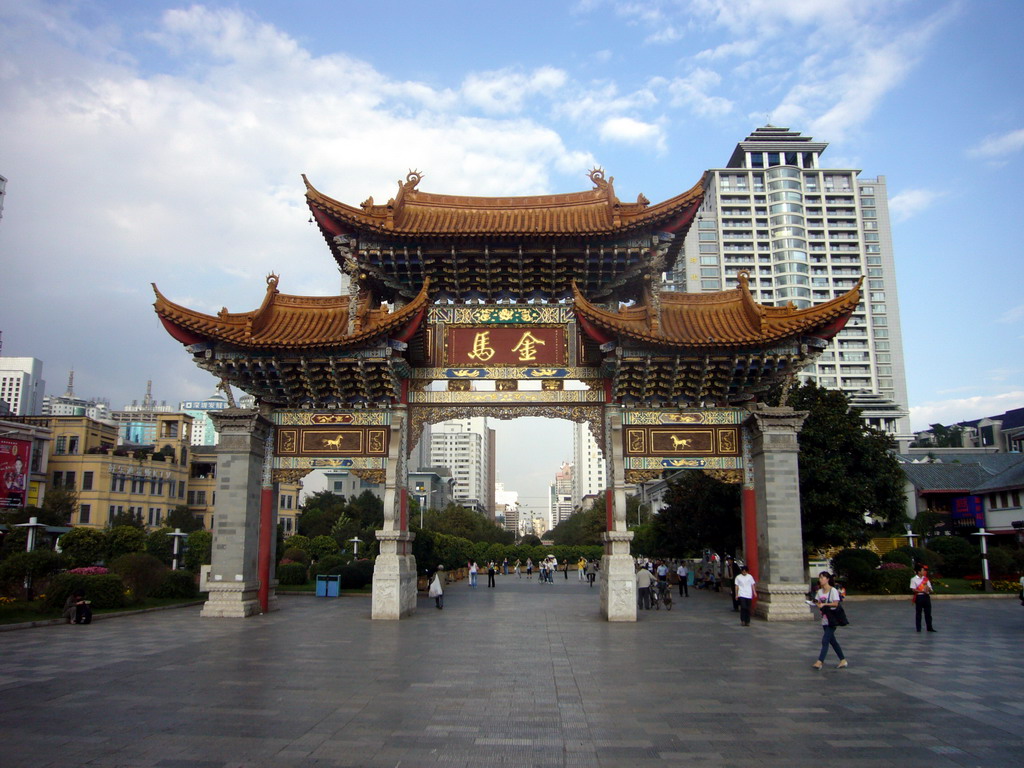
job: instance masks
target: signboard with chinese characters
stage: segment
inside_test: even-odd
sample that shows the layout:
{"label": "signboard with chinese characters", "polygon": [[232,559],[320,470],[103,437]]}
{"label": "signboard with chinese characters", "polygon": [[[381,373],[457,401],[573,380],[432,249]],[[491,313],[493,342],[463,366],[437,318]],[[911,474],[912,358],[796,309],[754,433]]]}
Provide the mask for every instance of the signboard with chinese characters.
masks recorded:
{"label": "signboard with chinese characters", "polygon": [[982,528],[986,527],[984,508],[981,497],[973,495],[954,498],[951,503],[951,510],[954,526],[959,527],[971,527]]}
{"label": "signboard with chinese characters", "polygon": [[487,326],[481,327],[445,326],[444,366],[529,366],[533,365],[558,366],[567,364],[566,330],[564,326],[528,326],[506,327]]}

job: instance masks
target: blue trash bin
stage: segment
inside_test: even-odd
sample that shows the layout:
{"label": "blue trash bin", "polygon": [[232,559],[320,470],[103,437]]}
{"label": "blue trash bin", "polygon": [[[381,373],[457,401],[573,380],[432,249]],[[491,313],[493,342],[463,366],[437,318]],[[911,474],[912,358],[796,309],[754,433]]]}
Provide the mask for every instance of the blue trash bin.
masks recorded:
{"label": "blue trash bin", "polygon": [[339,597],[340,593],[340,575],[328,575],[323,578],[327,578],[326,591],[326,597]]}
{"label": "blue trash bin", "polygon": [[328,597],[328,576],[324,575],[318,575],[316,578],[316,597]]}

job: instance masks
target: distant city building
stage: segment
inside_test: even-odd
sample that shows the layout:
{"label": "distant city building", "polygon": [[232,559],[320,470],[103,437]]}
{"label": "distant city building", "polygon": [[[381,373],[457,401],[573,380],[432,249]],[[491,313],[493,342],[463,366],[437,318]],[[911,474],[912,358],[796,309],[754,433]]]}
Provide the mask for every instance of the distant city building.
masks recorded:
{"label": "distant city building", "polygon": [[433,426],[430,433],[430,467],[447,467],[454,479],[454,494],[456,503],[476,509],[491,519],[494,511],[495,449],[495,431],[488,426],[486,417],[473,417],[442,422]]}
{"label": "distant city building", "polygon": [[573,465],[563,461],[559,469],[556,473],[555,480],[549,487],[549,530],[553,528],[572,515],[575,510],[573,491],[574,483],[574,469]]}
{"label": "distant city building", "polygon": [[217,392],[203,400],[185,401],[179,402],[179,410],[193,417],[192,446],[213,446],[218,444],[219,437],[208,414],[212,411],[222,410],[229,407],[227,399],[221,393]]}
{"label": "distant city building", "polygon": [[45,496],[49,451],[53,432],[44,424],[32,423],[31,418],[10,417],[15,420],[0,419],[0,509],[9,510],[26,506],[41,506]]}
{"label": "distant city building", "polygon": [[369,491],[377,497],[383,499],[384,491],[383,485],[369,481],[347,470],[341,469],[318,469],[309,473],[302,481],[302,502],[317,493],[325,491],[350,499],[358,498],[363,492]]}
{"label": "distant city building", "polygon": [[416,499],[422,510],[443,510],[454,501],[454,479],[447,467],[440,467],[434,468],[425,467],[409,472],[407,486],[409,494]]}
{"label": "distant city building", "polygon": [[85,399],[74,396],[74,370],[69,373],[67,391],[62,395],[44,395],[41,415],[50,416],[85,416],[92,419],[109,421],[111,417],[111,412],[107,401],[96,399]]}
{"label": "distant city building", "polygon": [[714,292],[737,287],[740,272],[749,273],[751,294],[762,304],[803,308],[843,295],[864,278],[862,302],[847,325],[799,377],[853,395],[872,394],[864,419],[907,441],[910,435],[902,340],[885,177],[859,178],[860,170],[822,168],[821,156],[828,145],[786,128],[764,126],[739,143],[725,167],[709,170],[705,178],[705,198],[696,221],[686,236],[684,254],[666,276],[666,288],[690,292]]}
{"label": "distant city building", "polygon": [[597,444],[588,422],[573,424],[573,480],[572,499],[576,507],[583,505],[585,498],[595,496],[607,488],[607,466],[601,450]]}
{"label": "distant city building", "polygon": [[153,443],[156,438],[158,416],[162,414],[177,413],[176,407],[168,405],[165,401],[158,403],[152,398],[152,381],[147,381],[146,394],[142,401],[134,401],[120,410],[111,411],[111,419],[118,427],[118,444],[128,444],[147,445]]}
{"label": "distant city building", "polygon": [[37,415],[41,414],[45,392],[45,382],[42,378],[43,362],[33,357],[0,357],[0,399],[10,407],[9,415],[22,416]]}
{"label": "distant city building", "polygon": [[519,533],[519,509],[518,492],[505,490],[504,483],[498,482],[495,488],[495,517],[503,518],[503,526],[506,531]]}

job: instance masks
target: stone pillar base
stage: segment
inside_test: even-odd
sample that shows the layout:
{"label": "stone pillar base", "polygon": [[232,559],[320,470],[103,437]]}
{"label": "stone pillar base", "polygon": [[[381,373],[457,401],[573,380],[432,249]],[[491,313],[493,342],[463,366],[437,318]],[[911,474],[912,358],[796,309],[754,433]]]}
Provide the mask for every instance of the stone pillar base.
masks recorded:
{"label": "stone pillar base", "polygon": [[816,613],[812,614],[806,603],[806,593],[808,588],[807,584],[758,584],[756,588],[758,596],[754,610],[755,616],[770,621],[805,621],[816,617]]}
{"label": "stone pillar base", "polygon": [[417,599],[415,558],[411,555],[381,554],[376,558],[373,576],[371,618],[396,620],[415,613]]}
{"label": "stone pillar base", "polygon": [[271,582],[268,598],[268,612],[273,612],[279,610],[280,608],[276,593],[276,589],[278,582],[276,579]]}
{"label": "stone pillar base", "polygon": [[258,596],[258,582],[247,583],[243,582],[214,582],[208,582],[209,593],[208,600],[203,606],[201,612],[201,617],[245,618],[261,614]]}
{"label": "stone pillar base", "polygon": [[603,534],[607,553],[602,557],[601,585],[601,613],[609,622],[635,622],[637,618],[637,593],[634,561],[629,552],[629,544],[633,537],[633,532],[611,532]]}

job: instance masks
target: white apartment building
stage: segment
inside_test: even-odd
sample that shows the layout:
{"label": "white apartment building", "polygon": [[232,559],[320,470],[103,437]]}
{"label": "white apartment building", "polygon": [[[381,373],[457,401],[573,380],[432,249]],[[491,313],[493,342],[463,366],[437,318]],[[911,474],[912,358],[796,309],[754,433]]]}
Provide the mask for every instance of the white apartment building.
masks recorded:
{"label": "white apartment building", "polygon": [[549,512],[550,530],[571,516],[575,510],[573,491],[574,485],[574,469],[573,465],[563,461],[555,476],[555,480],[549,487]]}
{"label": "white apartment building", "polygon": [[41,415],[48,416],[84,416],[99,421],[111,421],[109,403],[100,400],[79,398],[74,395],[74,370],[69,372],[67,391],[62,395],[44,395]]}
{"label": "white apartment building", "polygon": [[490,518],[493,514],[494,506],[495,477],[494,464],[495,431],[488,426],[486,417],[472,417],[447,421],[432,425],[430,432],[429,466],[448,468],[454,481],[453,494],[457,503],[476,509]]}
{"label": "white apartment building", "polygon": [[33,357],[0,357],[0,401],[7,403],[10,409],[10,415],[20,416],[41,415],[45,391],[45,382],[42,378],[43,362]]}
{"label": "white apartment building", "polygon": [[607,488],[607,468],[605,460],[591,430],[589,422],[574,424],[573,437],[573,470],[572,501],[575,508],[582,504],[585,497],[596,496]]}
{"label": "white apartment building", "polygon": [[666,287],[676,291],[711,292],[736,288],[738,273],[747,272],[753,296],[759,303],[780,306],[790,302],[802,309],[844,294],[864,278],[862,302],[847,325],[800,377],[825,387],[841,389],[857,399],[867,421],[901,438],[911,438],[896,279],[885,177],[860,178],[858,169],[832,169],[820,164],[827,144],[782,127],[764,126],[739,143],[725,167],[710,170],[705,181],[705,200],[686,238],[684,252],[666,278]]}

